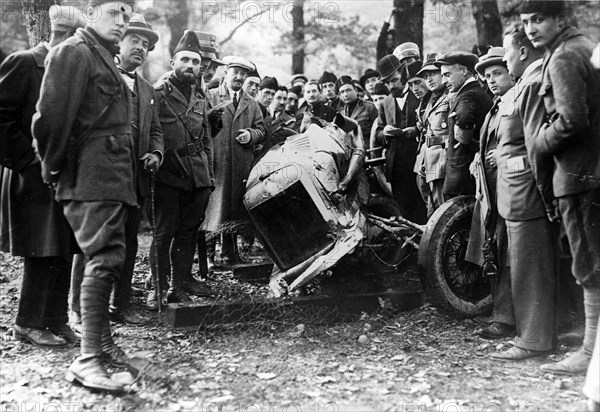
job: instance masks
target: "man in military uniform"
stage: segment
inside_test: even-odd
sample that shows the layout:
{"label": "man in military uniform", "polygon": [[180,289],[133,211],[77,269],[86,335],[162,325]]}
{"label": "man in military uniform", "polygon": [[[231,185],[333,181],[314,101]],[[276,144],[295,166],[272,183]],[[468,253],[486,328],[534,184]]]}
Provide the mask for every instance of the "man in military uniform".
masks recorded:
{"label": "man in military uniform", "polygon": [[[217,89],[211,90],[211,101],[213,108],[220,104],[225,104],[222,114],[222,128],[214,138],[214,159],[216,188],[210,200],[206,215],[206,223],[203,228],[208,231],[215,231],[221,228],[222,224],[248,220],[248,215],[243,203],[243,196],[245,192],[245,181],[248,177],[254,160],[254,150],[256,146],[262,143],[265,137],[265,131],[264,120],[258,102],[243,92],[242,86],[249,72],[256,67],[244,58],[233,56],[226,56],[223,60],[227,66],[223,83]],[[225,264],[232,264],[238,260],[236,236],[231,234],[223,235],[222,253]]]}
{"label": "man in military uniform", "polygon": [[413,134],[407,132],[417,124],[417,109],[420,103],[413,93],[406,89],[407,77],[403,67],[394,55],[387,55],[377,63],[377,70],[381,75],[380,79],[390,90],[391,94],[382,101],[376,128],[376,137],[377,144],[386,147],[386,178],[391,184],[394,197],[402,209],[404,217],[416,223],[426,223],[426,211],[415,181],[413,170],[416,159],[418,142]]}
{"label": "man in military uniform", "polygon": [[[600,103],[600,76],[590,62],[594,45],[577,30],[566,23],[566,6],[564,1],[526,1],[521,4],[520,16],[528,37],[534,46],[546,50],[542,68],[542,82],[541,91],[546,111],[546,121],[539,129],[532,150],[535,157],[553,157],[553,187],[557,210],[563,222],[573,258],[572,273],[584,289],[585,331],[582,348],[559,362],[542,366],[542,370],[553,373],[583,374],[587,369],[593,351],[600,314],[600,216]],[[556,215],[555,211],[548,210],[550,216]]]}
{"label": "man in military uniform", "polygon": [[474,182],[469,173],[469,166],[479,147],[478,141],[480,129],[484,119],[492,104],[491,99],[479,85],[474,68],[479,59],[476,55],[466,52],[451,52],[438,57],[435,65],[440,68],[444,84],[453,95],[450,101],[448,129],[449,133],[448,144],[446,148],[447,157],[446,172],[443,191],[445,195],[454,196],[465,194],[473,194],[475,190]]}
{"label": "man in military uniform", "polygon": [[[167,302],[190,302],[189,293],[205,296],[210,295],[210,291],[193,280],[191,273],[198,229],[201,225],[211,192],[214,187],[212,140],[211,124],[216,126],[220,120],[208,115],[209,105],[201,90],[197,86],[197,77],[200,72],[201,63],[200,46],[195,32],[187,29],[175,49],[171,61],[173,73],[156,91],[158,112],[164,139],[164,161],[157,175],[155,202],[156,236],[153,242],[158,261],[151,254],[152,270],[158,267],[160,287],[165,290],[168,285]],[[156,290],[152,290],[147,299],[147,305],[152,309],[157,306]]]}
{"label": "man in military uniform", "polygon": [[295,129],[302,132],[304,130],[300,130],[302,122],[305,116],[311,116],[328,122],[332,122],[337,112],[331,107],[325,104],[321,100],[321,85],[315,80],[310,80],[304,87],[304,101],[300,106],[296,114],[296,122]]}
{"label": "man in military uniform", "polygon": [[359,99],[357,94],[356,87],[350,76],[345,75],[340,77],[336,83],[336,92],[340,97],[342,104],[339,112],[354,120],[359,124],[362,134],[365,149],[370,148],[370,133],[374,122],[378,116],[378,111],[373,103]]}
{"label": "man in military uniform", "polygon": [[22,282],[18,310],[14,328],[15,337],[42,346],[61,346],[78,339],[67,325],[66,304],[69,290],[70,256],[78,250],[71,229],[62,212],[62,207],[55,201],[53,190],[42,182],[40,163],[32,146],[31,124],[44,73],[44,60],[50,49],[73,35],[76,29],[85,25],[80,13],[74,13],[71,7],[52,6],[50,10],[52,36],[49,43],[43,42],[29,50],[15,53],[9,56],[0,67],[0,161],[2,165],[2,198],[0,209],[2,251],[24,257]]}
{"label": "man in military uniform", "polygon": [[106,1],[94,0],[86,10],[87,27],[51,50],[47,58],[41,94],[33,120],[32,130],[42,162],[42,178],[56,187],[56,200],[62,203],[64,213],[75,235],[78,245],[89,260],[81,287],[82,332],[81,355],[70,365],[67,375],[69,381],[76,381],[89,388],[116,393],[124,392],[124,386],[108,377],[103,360],[122,366],[127,363],[127,357],[112,339],[108,312],[109,300],[113,285],[119,277],[126,254],[124,229],[129,207],[137,205],[135,182],[135,159],[137,155],[132,137],[129,113],[129,91],[113,61],[119,51],[117,45],[127,30],[132,4],[121,1]]}

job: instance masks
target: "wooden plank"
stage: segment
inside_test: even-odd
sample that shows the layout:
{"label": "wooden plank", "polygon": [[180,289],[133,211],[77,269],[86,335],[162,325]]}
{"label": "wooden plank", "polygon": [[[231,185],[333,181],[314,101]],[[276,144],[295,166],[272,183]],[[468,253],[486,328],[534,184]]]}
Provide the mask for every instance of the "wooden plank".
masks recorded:
{"label": "wooden plank", "polygon": [[[314,296],[296,297],[289,299],[251,300],[241,300],[229,302],[187,305],[181,304],[169,304],[163,314],[163,323],[175,328],[189,326],[207,326],[226,323],[246,323],[282,319],[292,321],[296,318],[299,322],[304,315],[312,320],[322,318],[323,322],[329,322],[341,319],[364,312],[374,312],[383,307],[404,311],[420,307],[423,303],[423,298],[421,290],[404,290],[352,295],[336,296]],[[314,316],[321,313],[323,316]]]}

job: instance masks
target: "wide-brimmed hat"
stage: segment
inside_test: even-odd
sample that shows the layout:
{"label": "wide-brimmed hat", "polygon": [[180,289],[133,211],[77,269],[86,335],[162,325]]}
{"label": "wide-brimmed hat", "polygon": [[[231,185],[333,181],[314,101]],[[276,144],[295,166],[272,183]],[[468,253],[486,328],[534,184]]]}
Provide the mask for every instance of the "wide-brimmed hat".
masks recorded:
{"label": "wide-brimmed hat", "polygon": [[368,68],[363,75],[363,76],[360,77],[359,82],[360,84],[364,89],[366,81],[367,80],[371,78],[378,78],[381,74],[375,70]]}
{"label": "wide-brimmed hat", "polygon": [[473,72],[476,64],[478,63],[479,59],[475,54],[469,52],[459,51],[454,51],[442,55],[438,57],[435,63],[434,63],[438,68],[445,65],[451,65],[458,64],[466,67],[469,71]]}
{"label": "wide-brimmed hat", "polygon": [[143,15],[137,13],[133,13],[129,21],[129,26],[126,34],[139,34],[144,36],[148,38],[150,44],[149,49],[153,49],[159,39],[159,35],[157,31],[153,30],[152,26],[146,21]]}
{"label": "wide-brimmed hat", "polygon": [[435,63],[438,57],[438,53],[437,52],[427,53],[426,58],[417,74],[419,76],[423,75],[424,72],[431,71],[440,71],[439,67],[435,65]]}
{"label": "wide-brimmed hat", "polygon": [[380,74],[379,80],[383,81],[388,78],[396,72],[399,71],[402,66],[398,59],[395,55],[386,55],[380,59],[377,63],[377,70]]}
{"label": "wide-brimmed hat", "polygon": [[504,47],[493,47],[488,50],[488,53],[480,57],[478,62],[475,66],[476,71],[483,76],[486,68],[495,65],[500,65],[506,67],[506,63],[502,60],[505,53]]}

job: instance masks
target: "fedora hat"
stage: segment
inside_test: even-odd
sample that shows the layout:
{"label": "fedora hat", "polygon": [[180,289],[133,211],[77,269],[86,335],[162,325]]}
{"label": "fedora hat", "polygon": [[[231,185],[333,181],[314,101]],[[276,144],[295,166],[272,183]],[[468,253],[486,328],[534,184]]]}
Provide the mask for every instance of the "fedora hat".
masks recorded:
{"label": "fedora hat", "polygon": [[150,24],[145,20],[144,16],[138,13],[132,14],[129,22],[129,26],[126,34],[139,34],[147,37],[150,43],[149,50],[152,50],[158,41],[159,37],[158,32],[154,30]]}
{"label": "fedora hat", "polygon": [[476,71],[483,76],[486,68],[495,65],[500,65],[506,67],[506,63],[502,60],[505,53],[504,49],[501,47],[493,47],[489,49],[488,53],[480,57],[478,62],[475,66]]}

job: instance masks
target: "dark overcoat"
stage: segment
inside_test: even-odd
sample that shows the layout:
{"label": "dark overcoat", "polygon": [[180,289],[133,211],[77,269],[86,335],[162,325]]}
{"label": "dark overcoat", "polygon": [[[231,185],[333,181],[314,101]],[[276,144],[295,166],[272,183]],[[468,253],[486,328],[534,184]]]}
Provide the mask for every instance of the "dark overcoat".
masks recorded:
{"label": "dark overcoat", "polygon": [[[358,102],[351,113],[348,114],[349,117],[356,121],[360,126],[363,138],[365,150],[370,148],[370,135],[373,124],[378,116],[378,111],[373,103],[364,101],[358,98]],[[344,107],[342,105],[339,112],[346,115]]]}
{"label": "dark overcoat", "polygon": [[[253,152],[255,145],[262,143],[265,137],[265,131],[263,117],[258,103],[246,94],[241,92],[237,110],[232,102],[225,106],[222,118],[222,128],[213,141],[214,149],[215,189],[211,196],[206,213],[204,229],[210,231],[214,231],[223,223],[228,221],[247,220],[248,215],[243,202],[243,197],[245,193],[245,182],[251,170],[254,158]],[[211,106],[214,107],[221,103],[232,99],[225,83],[222,83],[217,90],[211,90]],[[248,144],[242,145],[236,139],[240,129],[249,130],[252,139]]]}
{"label": "dark overcoat", "polygon": [[542,72],[542,85],[539,93],[543,97],[548,119],[539,132],[534,149],[536,155],[553,155],[555,164],[553,182],[555,197],[561,197],[586,192],[600,187],[600,74],[593,67],[590,61],[594,44],[573,27],[567,27],[557,37],[550,46],[544,57]]}
{"label": "dark overcoat", "polygon": [[112,55],[98,40],[90,26],[78,30],[74,35],[51,50],[48,56],[41,94],[32,123],[32,130],[42,162],[42,172],[45,181],[56,183],[56,200],[71,200],[84,202],[101,201],[114,201],[133,206],[137,205],[135,178],[136,153],[131,131],[129,108],[130,91],[118,71]]}
{"label": "dark overcoat", "polygon": [[[479,148],[478,139],[483,122],[492,105],[492,101],[488,94],[483,90],[477,81],[473,80],[462,87],[455,96],[450,97],[449,118],[449,131],[448,144],[446,148],[447,154],[446,173],[443,190],[447,195],[475,194],[475,184],[469,172],[469,166]],[[458,144],[457,134],[469,135],[472,140],[471,144]]]}
{"label": "dark overcoat", "polygon": [[159,113],[159,117],[164,139],[165,157],[170,159],[172,150],[185,150],[187,145],[194,144],[198,147],[197,154],[180,156],[180,160],[190,176],[182,176],[176,167],[169,160],[165,160],[158,172],[157,179],[167,185],[189,191],[201,188],[214,187],[213,158],[213,145],[207,120],[208,103],[204,96],[193,87],[189,102],[185,97],[173,84],[170,78],[157,88],[157,101]]}
{"label": "dark overcoat", "polygon": [[[138,94],[138,128],[139,126],[137,144],[138,148],[137,153],[138,164],[140,167],[139,160],[144,154],[158,152],[162,155],[164,151],[164,146],[163,135],[159,119],[157,107],[157,100],[155,94],[154,87],[139,75],[136,78],[136,91]],[[150,174],[138,167],[138,194],[144,198],[150,197]]]}
{"label": "dark overcoat", "polygon": [[67,258],[78,250],[71,230],[62,212],[62,207],[55,201],[52,189],[42,181],[40,163],[36,156],[32,145],[31,122],[39,95],[44,71],[44,60],[49,51],[43,43],[31,49],[12,54],[0,66],[0,141],[0,157],[2,166],[2,186],[0,212],[1,239],[2,251],[18,256],[29,257],[42,257],[59,256]]}

